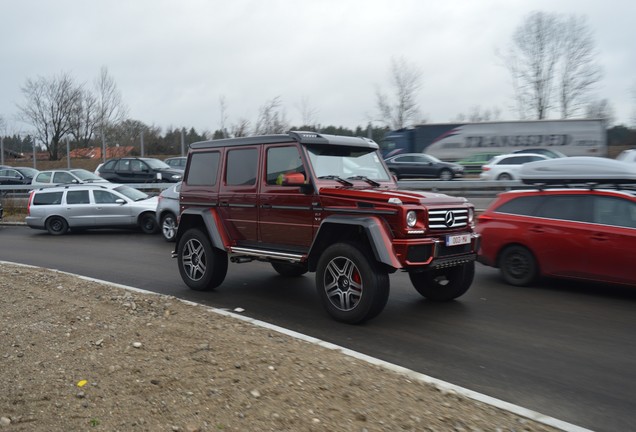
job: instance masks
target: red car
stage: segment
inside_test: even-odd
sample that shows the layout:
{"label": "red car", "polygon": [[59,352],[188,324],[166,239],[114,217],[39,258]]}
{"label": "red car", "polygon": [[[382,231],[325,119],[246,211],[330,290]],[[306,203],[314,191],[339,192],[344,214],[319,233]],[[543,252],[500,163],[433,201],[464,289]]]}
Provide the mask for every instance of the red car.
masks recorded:
{"label": "red car", "polygon": [[578,279],[636,286],[636,191],[583,188],[571,189],[553,187],[534,190],[505,192],[501,194],[478,219],[476,231],[483,237],[478,259],[481,263],[500,269],[502,277],[507,283],[518,286],[530,285],[541,276]]}

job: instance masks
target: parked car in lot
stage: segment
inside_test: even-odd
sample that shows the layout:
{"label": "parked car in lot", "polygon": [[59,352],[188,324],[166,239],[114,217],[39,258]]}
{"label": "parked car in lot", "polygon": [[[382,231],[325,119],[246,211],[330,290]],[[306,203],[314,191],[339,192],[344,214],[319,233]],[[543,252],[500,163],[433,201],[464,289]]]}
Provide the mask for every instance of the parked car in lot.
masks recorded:
{"label": "parked car in lot", "polygon": [[175,185],[163,190],[158,197],[158,201],[156,211],[156,216],[158,225],[165,240],[171,242],[175,241],[178,225],[178,218],[180,206],[179,201],[179,193],[181,186],[181,181]]}
{"label": "parked car in lot", "polygon": [[33,168],[27,167],[8,167],[0,169],[0,184],[5,185],[24,185],[31,184],[33,177],[36,176],[39,171]]}
{"label": "parked car in lot", "polygon": [[183,156],[184,157],[174,157],[165,159],[164,162],[170,166],[171,168],[183,171],[185,168],[187,160],[187,157]]}
{"label": "parked car in lot", "polygon": [[636,149],[628,149],[623,151],[617,156],[616,160],[623,161],[623,162],[636,163]]}
{"label": "parked car in lot", "polygon": [[117,158],[108,160],[96,170],[96,174],[114,183],[138,183],[161,182],[169,182],[173,183],[181,181],[183,172],[172,168],[164,162],[155,158],[148,158],[127,157],[123,158]]}
{"label": "parked car in lot", "polygon": [[482,166],[488,163],[492,158],[501,154],[501,153],[486,152],[482,153],[478,153],[467,157],[457,161],[456,163],[464,167],[464,173],[480,173],[482,170]]}
{"label": "parked car in lot", "polygon": [[441,180],[451,180],[457,177],[462,177],[465,169],[460,165],[454,163],[444,162],[430,155],[419,153],[406,153],[390,157],[384,161],[391,174],[398,179],[409,178],[438,178]]}
{"label": "parked car in lot", "polygon": [[519,177],[519,172],[523,164],[536,161],[551,159],[546,156],[539,154],[505,154],[496,156],[483,166],[480,175],[480,179],[485,180],[517,180]]}
{"label": "parked car in lot", "polygon": [[557,150],[548,148],[524,148],[511,153],[516,154],[529,154],[527,153],[536,154],[541,154],[550,158],[563,158],[568,156]]}
{"label": "parked car in lot", "polygon": [[526,165],[520,174],[523,182],[542,184],[541,188],[532,190],[520,190],[501,193],[485,212],[478,217],[477,232],[483,236],[478,260],[484,264],[499,268],[503,279],[511,285],[522,286],[530,285],[542,276],[577,279],[636,286],[636,272],[634,268],[634,252],[636,248],[636,190],[612,184],[636,183],[636,170],[610,159],[585,157],[572,157],[573,161],[567,164],[554,160],[530,163]]}
{"label": "parked car in lot", "polygon": [[109,181],[84,169],[72,169],[64,170],[61,169],[57,170],[48,170],[40,171],[32,180],[31,184],[35,186],[46,186],[64,184],[83,183],[108,182]]}
{"label": "parked car in lot", "polygon": [[138,228],[147,234],[155,233],[157,229],[155,212],[157,205],[157,197],[151,197],[143,192],[126,185],[110,183],[78,184],[40,188],[32,190],[28,199],[26,222],[29,227],[36,229],[44,229],[53,235],[65,234],[68,230],[77,231],[98,228]]}

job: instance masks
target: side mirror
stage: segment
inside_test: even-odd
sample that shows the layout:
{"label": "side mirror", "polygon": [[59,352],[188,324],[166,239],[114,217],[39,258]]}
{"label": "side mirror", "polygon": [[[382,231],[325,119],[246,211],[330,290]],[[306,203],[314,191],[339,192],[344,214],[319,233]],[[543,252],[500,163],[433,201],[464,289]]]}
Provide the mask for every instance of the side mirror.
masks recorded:
{"label": "side mirror", "polygon": [[116,199],[115,203],[122,205],[126,203],[127,202],[123,199],[121,198],[117,198],[119,199]]}
{"label": "side mirror", "polygon": [[295,172],[296,173],[280,174],[278,177],[276,182],[278,185],[291,186],[300,186],[306,184],[306,180],[304,174]]}

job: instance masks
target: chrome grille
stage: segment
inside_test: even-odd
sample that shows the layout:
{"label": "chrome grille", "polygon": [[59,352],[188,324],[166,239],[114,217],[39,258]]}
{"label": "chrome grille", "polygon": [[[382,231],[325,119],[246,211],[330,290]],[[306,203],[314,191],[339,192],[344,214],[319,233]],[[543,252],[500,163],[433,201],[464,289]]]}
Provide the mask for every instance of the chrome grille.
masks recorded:
{"label": "chrome grille", "polygon": [[468,226],[468,209],[462,208],[457,209],[443,209],[429,210],[429,228],[442,230],[459,228]]}

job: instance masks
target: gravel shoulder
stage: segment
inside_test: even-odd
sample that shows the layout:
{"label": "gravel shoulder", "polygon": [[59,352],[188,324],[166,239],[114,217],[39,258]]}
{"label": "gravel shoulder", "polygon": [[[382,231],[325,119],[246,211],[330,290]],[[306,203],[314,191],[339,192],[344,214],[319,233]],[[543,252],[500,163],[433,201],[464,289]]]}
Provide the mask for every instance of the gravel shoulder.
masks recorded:
{"label": "gravel shoulder", "polygon": [[557,429],[471,399],[329,349],[168,297],[135,292],[48,270],[0,264],[0,430],[15,431],[88,430],[123,431],[434,431],[553,431]]}

